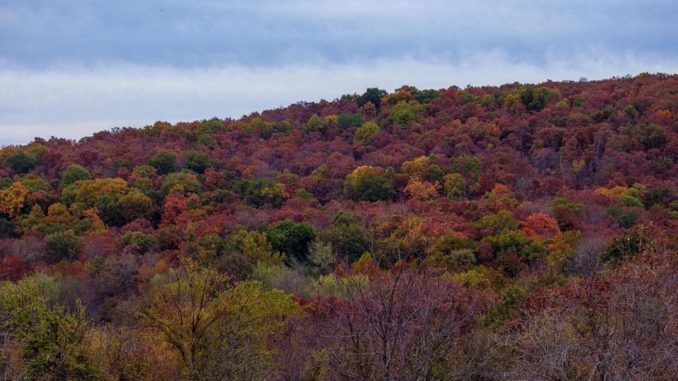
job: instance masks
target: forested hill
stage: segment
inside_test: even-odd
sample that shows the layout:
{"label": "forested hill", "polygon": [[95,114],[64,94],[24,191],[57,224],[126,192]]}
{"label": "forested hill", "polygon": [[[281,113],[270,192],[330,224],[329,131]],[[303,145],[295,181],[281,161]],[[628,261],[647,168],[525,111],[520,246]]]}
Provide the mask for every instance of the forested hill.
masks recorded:
{"label": "forested hill", "polygon": [[420,90],[407,85],[390,93],[376,88],[330,101],[296,104],[231,120],[214,119],[173,124],[160,121],[141,129],[124,128],[98,133],[77,142],[54,138],[0,149],[0,373],[9,379],[156,380],[287,379],[327,380],[344,379],[480,379],[674,379],[678,372],[676,249],[678,245],[678,75],[642,75],[607,80]]}

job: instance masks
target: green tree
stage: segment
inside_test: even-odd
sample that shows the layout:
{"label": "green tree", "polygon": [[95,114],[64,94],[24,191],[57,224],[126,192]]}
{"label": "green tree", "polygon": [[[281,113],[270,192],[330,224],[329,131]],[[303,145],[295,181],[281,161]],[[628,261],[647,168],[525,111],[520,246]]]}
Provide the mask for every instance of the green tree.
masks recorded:
{"label": "green tree", "polygon": [[202,186],[195,174],[187,171],[184,171],[176,173],[172,173],[166,176],[161,185],[161,192],[165,195],[175,192],[184,193],[191,193],[200,194],[202,191]]}
{"label": "green tree", "polygon": [[177,171],[177,163],[176,165],[177,156],[172,152],[164,150],[160,150],[148,160],[148,164],[154,167],[159,175],[165,175]]}
{"label": "green tree", "polygon": [[355,132],[354,136],[354,140],[363,143],[367,142],[372,136],[377,134],[381,132],[380,127],[374,121],[369,121],[362,124]]}
{"label": "green tree", "polygon": [[33,155],[25,152],[23,150],[19,150],[7,156],[5,160],[8,166],[16,173],[21,174],[26,173],[30,171],[35,168],[38,162],[37,158]]}
{"label": "green tree", "polygon": [[313,115],[307,121],[302,128],[302,131],[306,134],[313,132],[324,132],[328,126],[325,120],[317,115]]}
{"label": "green tree", "polygon": [[207,155],[201,152],[195,151],[189,151],[186,155],[186,168],[190,170],[200,174],[204,173],[206,169],[212,166],[211,161]]}
{"label": "green tree", "polygon": [[338,117],[337,123],[337,127],[341,130],[345,130],[359,126],[363,123],[363,119],[361,114],[357,113],[341,113]]}
{"label": "green tree", "polygon": [[242,282],[234,286],[228,284],[228,279],[209,268],[201,268],[190,262],[155,280],[156,287],[152,292],[150,306],[141,313],[142,320],[148,326],[157,330],[176,353],[184,371],[183,379],[194,381],[211,380],[265,380],[271,368],[274,350],[269,347],[268,340],[284,328],[287,318],[297,312],[298,308],[290,296],[276,290],[264,291],[259,282]]}
{"label": "green tree", "polygon": [[302,263],[307,263],[309,254],[309,244],[315,239],[316,235],[314,229],[307,223],[299,223],[289,220],[284,220],[273,225],[266,231],[268,239],[273,249],[286,255],[289,260],[294,259]]}
{"label": "green tree", "polygon": [[376,201],[383,200],[387,201],[395,198],[396,193],[390,180],[384,174],[381,168],[366,166],[362,166],[357,168],[347,176],[344,184],[345,194],[348,198],[357,201]]}
{"label": "green tree", "polygon": [[71,164],[62,172],[61,179],[61,186],[65,187],[75,183],[76,181],[85,180],[90,180],[91,176],[88,170],[77,164]]}
{"label": "green tree", "polygon": [[98,379],[98,371],[94,365],[87,344],[88,327],[85,318],[85,310],[78,301],[74,312],[69,312],[62,306],[56,303],[57,296],[60,292],[60,286],[54,278],[41,274],[37,274],[16,283],[0,283],[0,331],[8,332],[11,338],[17,340],[25,366],[20,379],[54,381],[79,380],[86,381]]}
{"label": "green tree", "polygon": [[235,183],[233,188],[240,198],[252,206],[259,208],[265,204],[269,204],[275,208],[281,207],[288,195],[286,193],[283,185],[267,179],[244,179]]}
{"label": "green tree", "polygon": [[368,103],[372,103],[378,110],[381,105],[381,98],[389,94],[384,90],[377,88],[368,88],[365,93],[356,99],[356,104],[361,107]]}
{"label": "green tree", "polygon": [[62,261],[73,261],[78,259],[79,254],[83,247],[83,243],[80,237],[75,234],[71,229],[64,232],[58,232],[47,235],[44,239],[46,247],[47,254],[51,262],[56,263]]}

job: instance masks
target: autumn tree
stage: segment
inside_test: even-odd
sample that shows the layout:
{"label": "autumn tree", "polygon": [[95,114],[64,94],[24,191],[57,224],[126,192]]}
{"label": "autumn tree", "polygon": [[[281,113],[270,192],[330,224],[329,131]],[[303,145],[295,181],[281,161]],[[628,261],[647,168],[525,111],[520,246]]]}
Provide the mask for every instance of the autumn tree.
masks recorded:
{"label": "autumn tree", "polygon": [[171,271],[164,280],[163,285],[154,291],[150,307],[141,313],[142,319],[148,326],[158,330],[178,355],[184,371],[184,378],[190,380],[201,380],[224,379],[243,380],[266,379],[266,362],[270,360],[271,352],[267,345],[267,339],[284,327],[284,318],[295,312],[296,306],[290,297],[279,291],[263,291],[258,283],[246,282],[230,287],[225,277],[208,268],[198,268],[195,264],[185,263],[181,268]]}

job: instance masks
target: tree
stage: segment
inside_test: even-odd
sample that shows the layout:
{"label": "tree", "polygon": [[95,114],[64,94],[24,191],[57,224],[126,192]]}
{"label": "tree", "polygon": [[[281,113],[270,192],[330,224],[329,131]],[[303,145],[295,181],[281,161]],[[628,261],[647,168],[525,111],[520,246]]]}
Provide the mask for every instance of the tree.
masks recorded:
{"label": "tree", "polygon": [[198,194],[202,192],[202,185],[194,173],[186,171],[176,173],[172,173],[166,176],[161,185],[161,192],[165,195],[172,193],[193,193]]}
{"label": "tree", "polygon": [[369,166],[362,166],[357,168],[346,177],[344,189],[347,197],[355,201],[367,201],[392,200],[395,196],[395,191],[390,180],[384,176],[383,169]]}
{"label": "tree", "polygon": [[290,220],[285,220],[275,224],[269,228],[266,232],[273,249],[286,255],[289,261],[293,259],[302,263],[308,262],[309,257],[309,245],[315,238],[316,234],[312,227],[307,223],[296,223]]}
{"label": "tree", "polygon": [[164,150],[159,150],[148,160],[148,164],[154,167],[159,175],[165,175],[176,171],[177,169],[176,161],[178,156],[172,152]]}
{"label": "tree", "polygon": [[65,187],[75,183],[76,181],[85,180],[90,180],[91,178],[89,171],[77,164],[71,164],[62,172],[61,179],[61,186]]}
{"label": "tree", "polygon": [[363,278],[350,277],[340,281],[341,292],[344,299],[328,304],[330,313],[321,337],[327,337],[322,344],[329,356],[328,361],[335,376],[342,379],[363,380],[412,380],[439,379],[445,370],[445,359],[460,348],[462,338],[474,322],[478,305],[476,299],[468,292],[453,284],[443,282],[426,275],[409,272],[401,267],[385,273],[377,273],[366,282]]}
{"label": "tree", "polygon": [[365,143],[373,136],[381,132],[381,130],[377,124],[373,121],[369,121],[362,124],[355,132],[354,137],[354,141]]}
{"label": "tree", "polygon": [[216,379],[249,380],[265,379],[272,352],[268,347],[267,340],[284,327],[285,318],[295,313],[296,305],[290,297],[279,291],[263,291],[260,284],[253,282],[242,282],[235,286],[229,286],[226,278],[209,268],[200,268],[192,263],[186,263],[178,269],[170,271],[161,286],[154,290],[150,306],[140,314],[146,325],[159,331],[165,340],[178,355],[187,380],[212,380]]}
{"label": "tree", "polygon": [[307,121],[302,128],[302,131],[306,134],[313,132],[324,132],[328,126],[326,122],[321,118],[317,115],[313,115]]}
{"label": "tree", "polygon": [[22,150],[17,150],[17,151],[7,156],[5,160],[7,164],[15,173],[19,174],[23,174],[28,172],[35,168],[38,162],[37,158],[33,155]]}
{"label": "tree", "polygon": [[154,205],[152,200],[138,189],[131,189],[128,193],[121,197],[117,201],[117,207],[120,211],[120,213],[125,219],[128,222],[138,218],[150,217],[154,210]]}
{"label": "tree", "polygon": [[6,214],[11,218],[16,217],[21,211],[23,209],[30,191],[22,182],[15,182],[9,187],[4,189],[0,189],[0,212]]}
{"label": "tree", "polygon": [[363,123],[363,118],[361,114],[357,113],[341,113],[338,117],[337,123],[337,127],[341,130],[346,130],[352,128],[361,126]]}
{"label": "tree", "polygon": [[211,161],[207,155],[201,152],[195,151],[189,151],[186,155],[186,168],[190,170],[200,174],[204,173],[206,169],[212,166]]}
{"label": "tree", "polygon": [[372,103],[378,110],[381,105],[381,98],[387,95],[387,92],[384,90],[376,88],[368,88],[365,93],[356,99],[356,104],[361,107],[368,103]]}
{"label": "tree", "polygon": [[241,199],[245,201],[249,204],[257,208],[261,207],[265,204],[269,204],[275,208],[280,208],[283,204],[288,195],[286,193],[283,185],[267,179],[243,179],[234,184],[234,191],[239,195]]}
{"label": "tree", "polygon": [[10,337],[18,342],[24,366],[20,371],[23,379],[52,381],[70,380],[97,380],[98,372],[92,361],[87,344],[88,329],[83,306],[78,301],[74,312],[67,312],[64,307],[55,302],[61,288],[55,279],[45,275],[39,274],[15,283],[0,283],[0,331],[8,332]]}
{"label": "tree", "polygon": [[335,215],[328,229],[323,233],[323,237],[331,244],[337,256],[341,258],[346,258],[349,262],[353,262],[359,258],[364,252],[372,250],[369,234],[361,218],[353,213],[341,211]]}
{"label": "tree", "polygon": [[58,232],[47,235],[44,240],[46,247],[48,256],[53,264],[62,261],[73,261],[78,259],[79,254],[83,247],[82,239],[71,230],[68,230],[64,232]]}

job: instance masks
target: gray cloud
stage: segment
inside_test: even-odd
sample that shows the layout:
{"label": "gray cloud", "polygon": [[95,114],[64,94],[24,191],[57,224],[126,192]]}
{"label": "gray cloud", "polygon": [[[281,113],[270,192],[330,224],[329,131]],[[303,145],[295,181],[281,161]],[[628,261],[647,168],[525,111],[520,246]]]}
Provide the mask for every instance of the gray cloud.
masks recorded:
{"label": "gray cloud", "polygon": [[266,0],[254,1],[138,1],[134,0],[106,1],[75,0],[27,1],[6,0],[0,9],[0,56],[6,64],[42,68],[63,64],[99,65],[120,62],[148,65],[191,67],[231,65],[270,66],[306,61],[348,62],[368,59],[414,57],[421,59],[433,57],[455,62],[474,52],[501,49],[514,60],[544,60],[544,51],[557,51],[564,55],[601,47],[617,52],[678,54],[678,44],[674,37],[678,31],[678,23],[673,19],[678,10],[676,1],[580,0],[525,1],[495,0],[482,1],[359,1],[355,0],[295,1]]}
{"label": "gray cloud", "polygon": [[159,119],[173,121],[232,116],[298,101],[330,98],[376,85],[390,90],[405,83],[423,87],[527,81],[607,77],[649,71],[676,72],[678,68],[678,24],[674,20],[678,7],[674,0],[552,0],[548,1],[508,0],[467,1],[435,0],[375,0],[368,2],[356,0],[194,0],[190,2],[177,0],[3,0],[0,4],[0,144],[25,142],[33,137],[54,135],[74,138],[110,126],[141,126]]}
{"label": "gray cloud", "polygon": [[78,138],[99,130],[126,126],[141,127],[157,120],[186,121],[216,117],[237,117],[254,111],[283,106],[299,101],[312,101],[335,98],[347,93],[361,92],[370,85],[392,90],[404,84],[425,88],[445,88],[452,85],[468,85],[499,84],[516,81],[533,83],[548,80],[576,80],[583,76],[596,79],[642,72],[676,72],[678,60],[655,57],[589,53],[567,59],[550,59],[540,65],[514,62],[503,53],[496,51],[469,57],[463,63],[453,64],[443,61],[422,61],[414,59],[388,59],[347,64],[304,64],[270,68],[254,68],[238,65],[210,68],[185,69],[166,67],[119,65],[96,69],[76,68],[45,71],[19,70],[0,70],[0,144],[26,142],[36,136]]}

